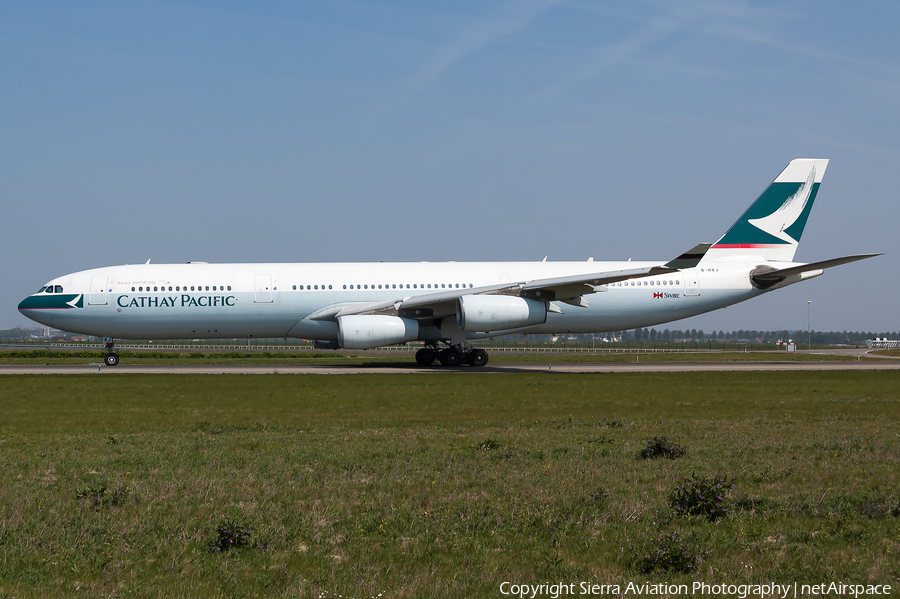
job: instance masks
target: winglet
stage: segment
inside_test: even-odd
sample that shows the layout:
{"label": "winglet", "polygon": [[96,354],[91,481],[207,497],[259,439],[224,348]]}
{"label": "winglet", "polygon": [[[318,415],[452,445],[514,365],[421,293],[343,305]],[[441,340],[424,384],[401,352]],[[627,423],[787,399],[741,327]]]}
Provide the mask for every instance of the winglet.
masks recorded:
{"label": "winglet", "polygon": [[700,243],[664,265],[668,268],[683,269],[692,268],[696,266],[713,244],[707,243]]}

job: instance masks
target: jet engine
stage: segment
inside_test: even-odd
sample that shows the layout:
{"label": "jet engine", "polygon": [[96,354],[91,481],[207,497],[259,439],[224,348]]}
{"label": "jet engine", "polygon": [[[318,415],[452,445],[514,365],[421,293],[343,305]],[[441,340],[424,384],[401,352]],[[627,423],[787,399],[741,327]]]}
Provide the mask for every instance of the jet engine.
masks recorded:
{"label": "jet engine", "polygon": [[394,316],[378,315],[350,315],[338,317],[338,336],[340,347],[350,349],[366,349],[417,340],[419,329],[417,321]]}
{"label": "jet engine", "polygon": [[546,322],[547,314],[547,303],[519,297],[495,295],[468,295],[459,298],[457,312],[457,322],[460,329],[475,332],[490,332],[542,324]]}

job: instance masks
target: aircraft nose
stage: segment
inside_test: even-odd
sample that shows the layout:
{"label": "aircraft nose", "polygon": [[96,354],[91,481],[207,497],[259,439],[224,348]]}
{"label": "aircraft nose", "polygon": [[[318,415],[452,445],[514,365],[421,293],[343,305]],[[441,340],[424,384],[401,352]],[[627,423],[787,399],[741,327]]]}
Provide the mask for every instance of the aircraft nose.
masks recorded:
{"label": "aircraft nose", "polygon": [[33,319],[35,312],[44,307],[40,298],[33,295],[27,297],[20,302],[18,306],[19,312],[29,318]]}

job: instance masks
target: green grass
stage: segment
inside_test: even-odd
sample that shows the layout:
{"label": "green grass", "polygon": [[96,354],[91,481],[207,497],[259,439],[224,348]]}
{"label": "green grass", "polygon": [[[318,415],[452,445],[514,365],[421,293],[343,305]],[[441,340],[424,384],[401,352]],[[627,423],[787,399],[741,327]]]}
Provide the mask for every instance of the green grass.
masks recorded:
{"label": "green grass", "polygon": [[[703,581],[736,583],[848,581],[898,585],[900,570],[900,372],[772,373],[506,374],[433,377],[429,375],[233,376],[144,375],[0,377],[0,514],[0,596],[232,597],[269,596],[499,597],[499,583],[691,581],[693,576],[675,573],[644,575],[635,570],[633,547],[674,531],[710,553],[700,568]],[[675,517],[665,501],[678,482],[693,474],[733,479],[735,509],[719,522]],[[225,517],[254,526],[249,548],[214,555],[208,549]],[[647,440],[665,434],[688,450],[677,460],[640,460],[636,456]],[[88,491],[104,487],[108,501],[97,508]],[[111,499],[116,489],[127,491],[118,505]]]}

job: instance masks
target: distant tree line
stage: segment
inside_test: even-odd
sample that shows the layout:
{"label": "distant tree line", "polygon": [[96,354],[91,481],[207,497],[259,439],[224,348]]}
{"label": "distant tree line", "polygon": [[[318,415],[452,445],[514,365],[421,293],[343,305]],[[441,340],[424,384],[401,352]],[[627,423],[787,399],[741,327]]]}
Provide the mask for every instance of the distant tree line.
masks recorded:
{"label": "distant tree line", "polygon": [[[618,332],[614,334],[625,341],[644,342],[679,342],[683,341],[698,342],[703,341],[737,343],[745,342],[754,343],[773,343],[790,339],[807,341],[807,330],[781,330],[777,331],[739,330],[727,332],[722,330],[706,332],[701,329],[681,330],[677,329],[673,330],[667,329],[661,330],[644,328]],[[898,339],[898,332],[834,331],[819,331],[813,330],[810,335],[812,343],[833,345],[842,344],[864,344],[866,339],[883,338]]]}

